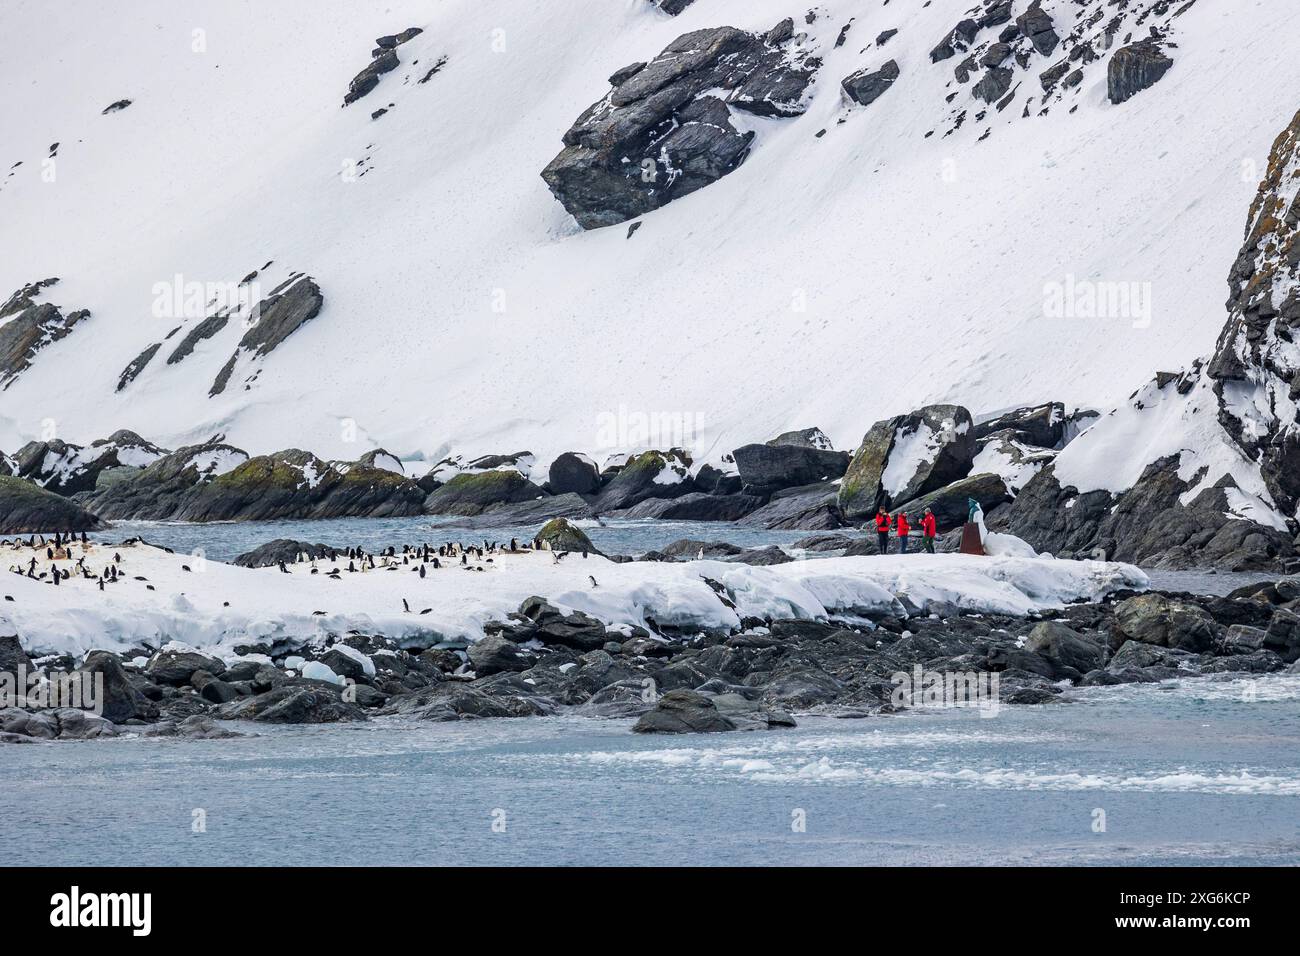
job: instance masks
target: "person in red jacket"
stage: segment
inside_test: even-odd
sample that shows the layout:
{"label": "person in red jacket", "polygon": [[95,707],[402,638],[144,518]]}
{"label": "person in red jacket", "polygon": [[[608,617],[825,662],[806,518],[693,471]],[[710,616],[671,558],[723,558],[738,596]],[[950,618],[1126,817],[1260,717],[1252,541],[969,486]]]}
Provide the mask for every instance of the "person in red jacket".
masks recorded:
{"label": "person in red jacket", "polygon": [[879,552],[882,556],[888,553],[889,532],[891,525],[889,513],[882,508],[878,510],[875,520],[879,546]]}
{"label": "person in red jacket", "polygon": [[926,508],[921,522],[923,534],[924,547],[927,553],[935,554],[935,539],[937,522],[930,508]]}
{"label": "person in red jacket", "polygon": [[906,512],[899,512],[895,522],[896,531],[900,542],[900,554],[907,554],[908,538],[910,531],[910,525],[908,521]]}

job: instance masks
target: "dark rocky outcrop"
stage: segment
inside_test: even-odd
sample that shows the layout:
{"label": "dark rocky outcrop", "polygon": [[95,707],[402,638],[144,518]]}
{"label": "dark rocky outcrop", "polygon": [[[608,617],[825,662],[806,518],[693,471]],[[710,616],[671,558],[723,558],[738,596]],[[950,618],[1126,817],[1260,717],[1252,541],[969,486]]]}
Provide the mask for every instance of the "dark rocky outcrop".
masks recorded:
{"label": "dark rocky outcrop", "polygon": [[235,521],[295,518],[374,517],[410,516],[422,513],[426,493],[413,481],[387,469],[358,462],[326,462],[307,452],[295,449],[249,458],[241,451],[215,440],[203,445],[185,447],[158,459],[147,467],[105,486],[101,480],[86,501],[93,511],[125,520]]}
{"label": "dark rocky outcrop", "polygon": [[821,62],[792,40],[792,27],[755,35],[729,26],[685,33],[641,69],[614,74],[620,82],[606,96],[586,110],[563,137],[564,148],[541,174],[552,192],[584,229],[599,228],[633,219],[720,179],[738,167],[747,156],[754,133],[740,133],[731,122],[731,108],[766,116],[791,116],[804,112],[803,96]]}
{"label": "dark rocky outcrop", "polygon": [[666,452],[651,450],[629,458],[615,476],[611,478],[594,501],[593,506],[599,513],[632,507],[645,499],[657,498],[670,499],[685,495],[695,490],[690,476],[691,458],[681,449],[672,449]]}
{"label": "dark rocky outcrop", "polygon": [[1104,490],[1081,493],[1071,486],[1062,488],[1049,464],[1022,488],[1013,505],[989,519],[990,528],[1019,536],[1039,550],[1067,557],[1093,557],[1130,562],[1149,567],[1176,569],[1203,566],[1235,571],[1267,570],[1296,555],[1290,534],[1231,517],[1226,492],[1233,487],[1230,477],[1219,486],[1207,488],[1184,506],[1180,499],[1191,486],[1179,477],[1178,457],[1160,459],[1148,466],[1135,486],[1116,499]]}
{"label": "dark rocky outcrop", "polygon": [[[487,637],[499,636],[512,643],[519,644],[536,641],[549,647],[562,647],[584,653],[603,648],[610,638],[604,624],[589,615],[577,611],[563,612],[541,598],[536,596],[525,599],[518,611],[511,614],[509,622],[491,622],[484,627]],[[474,661],[474,647],[470,648],[470,659]],[[499,647],[493,653],[503,653]],[[642,630],[641,637],[649,636]]]}
{"label": "dark rocky outcrop", "polygon": [[869,105],[890,89],[901,73],[896,60],[890,60],[877,70],[864,70],[856,72],[845,78],[840,85],[848,98],[859,105]]}
{"label": "dark rocky outcrop", "polygon": [[159,716],[159,708],[134,686],[116,655],[103,651],[94,651],[88,655],[78,670],[84,675],[102,675],[103,687],[101,716],[110,721],[120,724],[132,719],[152,720]]}
{"label": "dark rocky outcrop", "polygon": [[176,347],[169,355],[166,361],[168,365],[177,364],[189,356],[200,343],[215,336],[225,328],[229,321],[231,313],[227,310],[222,310],[198,322],[181,340]]}
{"label": "dark rocky outcrop", "polygon": [[141,373],[161,348],[162,342],[149,345],[127,365],[120,374],[116,391],[121,392]]}
{"label": "dark rocky outcrop", "polygon": [[702,492],[690,492],[674,499],[656,498],[644,499],[632,507],[604,513],[613,518],[695,521],[734,521],[749,515],[763,506],[765,499],[748,494],[735,493],[725,494],[710,494]]}
{"label": "dark rocky outcrop", "polygon": [[234,353],[218,374],[209,392],[211,397],[224,392],[241,360],[246,357],[255,361],[268,355],[306,323],[318,315],[323,304],[323,295],[315,280],[309,276],[295,276],[285,282],[255,306],[249,327],[241,339]]}
{"label": "dark rocky outcrop", "polygon": [[1149,88],[1164,77],[1173,64],[1173,60],[1164,52],[1159,42],[1153,39],[1147,39],[1119,49],[1112,55],[1108,67],[1108,97],[1111,103],[1118,104],[1125,102],[1142,91]]}
{"label": "dark rocky outcrop", "polygon": [[1064,441],[1066,417],[1063,402],[1049,402],[1041,405],[1022,407],[974,425],[973,436],[977,442],[999,431],[1012,430],[1015,438],[1026,444],[1047,448],[1056,448]]}
{"label": "dark rocky outcrop", "polygon": [[16,675],[21,669],[30,673],[32,669],[32,662],[22,647],[17,635],[10,634],[8,635],[0,635],[0,673],[6,673]]}
{"label": "dark rocky outcrop", "polygon": [[65,313],[57,306],[47,302],[38,303],[34,300],[58,282],[58,278],[49,278],[25,286],[14,292],[0,309],[0,319],[6,320],[0,326],[0,390],[7,389],[30,366],[39,352],[70,334],[76,326],[90,316],[89,311],[84,309]]}
{"label": "dark rocky outcrop", "polygon": [[1001,99],[1011,87],[1014,74],[1010,69],[999,67],[990,67],[976,84],[973,89],[973,94],[986,103],[991,104]]}
{"label": "dark rocky outcrop", "polygon": [[172,519],[189,521],[260,520],[287,518],[389,517],[421,514],[424,500],[423,491],[412,481],[387,470],[356,463],[327,463],[308,452],[293,449],[253,458],[207,482],[194,486],[193,493]]}
{"label": "dark rocky outcrop", "polygon": [[843,527],[845,522],[839,503],[839,487],[832,483],[821,483],[815,485],[784,489],[773,494],[768,504],[751,512],[738,522],[741,526],[758,527],[770,530],[825,530]]}
{"label": "dark rocky outcrop", "polygon": [[255,696],[242,697],[221,705],[215,714],[222,719],[243,719],[271,723],[315,724],[367,719],[365,712],[359,705],[344,700],[338,688],[318,683],[313,686],[285,685]]}
{"label": "dark rocky outcrop", "polygon": [[545,492],[513,468],[459,474],[425,497],[423,508],[427,514],[437,515],[476,516],[499,506],[532,501],[545,496]]}
{"label": "dark rocky outcrop", "polygon": [[66,496],[95,490],[108,473],[107,481],[116,480],[136,473],[168,453],[131,430],[121,429],[104,439],[99,439],[86,446],[74,445],[58,439],[29,442],[15,454],[16,474],[39,484],[47,490]]}
{"label": "dark rocky outcrop", "polygon": [[165,455],[124,480],[103,483],[97,478],[95,491],[85,498],[84,505],[105,518],[124,520],[167,520],[175,518],[198,492],[198,486],[209,482],[217,475],[248,459],[248,454],[223,442],[219,435],[207,442],[197,445],[183,447]]}
{"label": "dark rocky outcrop", "polygon": [[290,564],[298,562],[304,554],[309,560],[317,560],[330,558],[338,555],[338,549],[322,544],[316,544],[288,539],[275,539],[236,557],[231,563],[237,566],[249,568],[274,567],[281,563]]}
{"label": "dark rocky outcrop", "polygon": [[572,520],[592,518],[596,514],[585,499],[573,493],[568,493],[515,502],[493,504],[472,515],[458,515],[455,523],[484,529],[523,525],[533,525],[559,517]]}
{"label": "dark rocky outcrop", "polygon": [[390,72],[398,67],[401,61],[395,51],[398,46],[423,32],[420,28],[412,27],[399,34],[380,37],[375,40],[376,47],[372,52],[372,61],[352,79],[342,105],[347,106],[370,93],[378,84],[383,74]]}
{"label": "dark rocky outcrop", "polygon": [[[1056,472],[1065,458],[1039,472],[1021,490],[1013,505],[989,522],[995,530],[1009,530],[1039,549],[1067,555],[1097,555],[1164,568],[1207,566],[1227,570],[1259,570],[1283,568],[1296,559],[1296,509],[1300,501],[1300,448],[1294,402],[1300,397],[1300,367],[1291,344],[1300,322],[1300,298],[1295,291],[1300,272],[1300,202],[1294,184],[1300,165],[1300,116],[1299,112],[1274,143],[1267,172],[1249,211],[1244,244],[1229,273],[1228,317],[1212,357],[1179,374],[1162,373],[1134,394],[1122,412],[1128,427],[1145,415],[1166,415],[1161,421],[1190,421],[1196,415],[1217,420],[1223,440],[1241,450],[1235,471],[1216,475],[1203,465],[1184,477],[1184,455],[1196,455],[1201,449],[1182,451],[1148,462],[1134,485],[1116,496],[1105,490],[1080,491],[1057,480]],[[1061,455],[1082,454],[1107,437],[1116,419],[1108,415],[1065,448]],[[1235,473],[1251,483],[1250,493],[1239,485]]]}
{"label": "dark rocky outcrop", "polygon": [[1043,56],[1050,56],[1060,42],[1060,37],[1055,31],[1052,17],[1042,9],[1038,0],[1034,0],[1026,11],[1016,18],[1016,23],[1022,35],[1029,39],[1036,51]]}
{"label": "dark rocky outcrop", "polygon": [[107,526],[94,514],[63,497],[47,491],[24,479],[13,477],[0,477],[0,534],[43,533],[97,531]]}
{"label": "dark rocky outcrop", "polygon": [[[1260,473],[1270,494],[1285,513],[1294,515],[1300,500],[1300,432],[1293,404],[1300,399],[1300,365],[1293,342],[1300,329],[1300,200],[1294,185],[1300,166],[1300,111],[1272,145],[1267,173],[1249,210],[1244,243],[1229,272],[1229,316],[1207,370],[1219,402],[1219,422],[1248,457],[1259,462]],[[1233,410],[1238,405],[1254,406],[1256,402],[1239,397],[1254,392],[1267,397],[1258,402],[1270,411],[1259,409],[1249,421]]]}
{"label": "dark rocky outcrop", "polygon": [[744,494],[765,498],[782,489],[834,480],[843,476],[851,458],[848,453],[795,444],[767,444],[747,444],[733,452]]}
{"label": "dark rocky outcrop", "polygon": [[959,51],[963,52],[968,49],[973,42],[980,29],[979,22],[971,18],[965,18],[958,23],[930,53],[931,62],[936,63],[951,58]]}

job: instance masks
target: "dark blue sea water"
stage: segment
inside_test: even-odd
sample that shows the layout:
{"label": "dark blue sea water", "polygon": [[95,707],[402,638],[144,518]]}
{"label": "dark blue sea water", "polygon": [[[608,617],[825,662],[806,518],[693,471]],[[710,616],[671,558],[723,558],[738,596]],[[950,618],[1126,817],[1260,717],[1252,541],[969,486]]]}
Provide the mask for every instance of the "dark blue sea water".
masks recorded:
{"label": "dark blue sea water", "polygon": [[[1073,703],[1003,709],[993,718],[966,709],[855,720],[803,717],[797,730],[674,737],[633,736],[628,722],[565,718],[437,724],[386,720],[354,725],[257,729],[262,737],[221,741],[138,739],[11,746],[0,749],[0,865],[23,864],[661,864],[1300,864],[1300,676],[1271,676],[1255,682],[1197,680],[1071,692]],[[201,814],[207,831],[194,833],[193,822]]]}

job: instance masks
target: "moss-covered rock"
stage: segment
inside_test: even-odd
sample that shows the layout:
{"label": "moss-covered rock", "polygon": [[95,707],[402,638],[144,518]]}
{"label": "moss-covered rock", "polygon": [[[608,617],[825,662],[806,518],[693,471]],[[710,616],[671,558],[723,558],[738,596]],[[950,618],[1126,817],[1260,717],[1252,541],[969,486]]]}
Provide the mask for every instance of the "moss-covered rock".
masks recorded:
{"label": "moss-covered rock", "polygon": [[386,469],[359,463],[325,462],[308,452],[291,449],[270,455],[255,457],[202,485],[178,517],[189,521],[240,520],[263,520],[283,518],[388,517],[421,514],[424,494],[415,482]]}
{"label": "moss-covered rock", "polygon": [[604,488],[594,503],[599,512],[628,508],[648,498],[675,498],[696,490],[690,475],[691,457],[682,449],[672,449],[667,452],[650,450],[630,458]]}
{"label": "moss-covered rock", "polygon": [[554,551],[571,551],[601,554],[582,530],[563,517],[557,517],[547,522],[534,537],[534,546],[539,547],[546,547]]}
{"label": "moss-covered rock", "polygon": [[0,534],[17,534],[95,531],[107,527],[99,517],[63,497],[47,491],[28,481],[14,477],[0,477]]}
{"label": "moss-covered rock", "polygon": [[953,405],[931,405],[911,413],[875,423],[868,432],[849,465],[841,483],[838,501],[843,516],[851,522],[861,520],[875,513],[878,507],[895,507],[941,488],[969,474],[975,451],[973,423],[968,409]]}
{"label": "moss-covered rock", "polygon": [[205,521],[231,521],[312,518],[413,516],[421,513],[425,494],[415,482],[387,469],[359,462],[327,462],[303,450],[291,449],[251,458],[237,449],[216,442],[181,449],[144,469],[137,477],[114,481],[95,491],[88,501],[96,511],[122,519]]}
{"label": "moss-covered rock", "polygon": [[497,505],[518,503],[543,497],[546,493],[513,468],[456,475],[424,499],[424,513],[439,515],[472,516],[479,515]]}

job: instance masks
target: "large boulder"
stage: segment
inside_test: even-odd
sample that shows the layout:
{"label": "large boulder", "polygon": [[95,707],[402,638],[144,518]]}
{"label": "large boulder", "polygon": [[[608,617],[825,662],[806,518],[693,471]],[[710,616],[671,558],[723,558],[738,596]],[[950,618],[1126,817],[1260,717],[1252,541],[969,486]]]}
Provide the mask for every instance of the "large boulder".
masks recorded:
{"label": "large boulder", "polygon": [[296,563],[305,555],[308,560],[326,559],[336,555],[338,550],[328,545],[311,543],[290,539],[275,539],[236,557],[232,563],[237,566],[249,568],[274,567],[281,563],[288,564]]}
{"label": "large boulder", "polygon": [[641,717],[632,728],[634,733],[703,733],[732,731],[737,729],[737,723],[720,713],[710,697],[692,690],[678,689],[669,691],[660,697],[654,710],[648,712]]}
{"label": "large boulder", "polygon": [[652,498],[643,500],[631,507],[606,514],[619,518],[687,521],[735,521],[748,515],[763,506],[765,499],[748,494],[735,493],[727,494],[709,494],[701,492],[691,492],[673,499]]}
{"label": "large boulder", "polygon": [[1044,56],[1050,56],[1060,42],[1060,38],[1054,29],[1052,17],[1042,9],[1039,0],[1033,0],[1028,9],[1016,18],[1016,23],[1022,35],[1029,39],[1037,52]]}
{"label": "large boulder", "polygon": [[735,450],[733,455],[742,483],[743,494],[764,498],[779,490],[838,479],[844,475],[850,460],[848,453],[791,444],[747,444]]}
{"label": "large boulder", "polygon": [[726,27],[693,31],[676,39],[649,63],[614,74],[618,84],[579,117],[563,138],[564,148],[541,173],[549,188],[583,228],[598,228],[632,219],[701,188],[732,172],[747,157],[754,132],[738,130],[732,123],[731,108],[765,116],[792,116],[804,112],[804,94],[821,61],[802,50],[786,29],[759,34]]}
{"label": "large boulder", "polygon": [[854,73],[842,80],[841,86],[847,98],[860,105],[869,105],[886,92],[894,83],[901,74],[896,60],[890,60],[877,70],[862,70]]}
{"label": "large boulder", "polygon": [[155,682],[177,686],[189,684],[194,674],[200,670],[216,675],[224,672],[224,664],[220,659],[207,656],[196,651],[171,649],[161,651],[152,656],[145,667],[145,674]]}
{"label": "large boulder", "polygon": [[[966,523],[969,513],[969,500],[977,500],[986,515],[1001,505],[1013,499],[1001,475],[984,473],[972,475],[906,503],[903,507],[910,515],[919,516],[929,507],[936,518],[937,530],[941,533],[961,527]],[[913,523],[919,523],[919,517]]]}
{"label": "large boulder", "polygon": [[537,641],[548,646],[566,647],[584,653],[600,649],[610,639],[602,622],[582,612],[577,611],[563,612],[542,598],[534,596],[524,600],[518,611],[510,615],[514,625],[502,625],[499,631],[515,642]]}
{"label": "large boulder", "polygon": [[1269,622],[1263,638],[1263,645],[1281,656],[1284,661],[1290,663],[1300,659],[1300,613],[1286,608],[1278,607]]}
{"label": "large boulder", "polygon": [[557,517],[547,522],[534,537],[534,546],[554,551],[569,551],[601,554],[583,531],[563,517]]}
{"label": "large boulder", "polygon": [[[766,443],[770,446],[794,446],[815,449],[823,451],[834,451],[833,444],[827,435],[818,427],[808,428],[784,432]],[[725,460],[735,462],[728,455]]]}
{"label": "large boulder", "polygon": [[1114,53],[1108,65],[1108,96],[1113,105],[1125,102],[1142,91],[1151,87],[1163,77],[1173,65],[1173,60],[1165,53],[1157,40],[1146,39],[1121,48]]}
{"label": "large boulder", "polygon": [[0,477],[0,535],[34,533],[81,532],[99,530],[107,526],[99,517],[67,499],[43,489],[29,481],[14,477]]}
{"label": "large boulder", "polygon": [[839,488],[833,483],[820,483],[815,485],[784,489],[773,494],[769,503],[749,513],[737,522],[742,526],[763,528],[769,530],[828,530],[843,527],[845,522],[838,500]]}
{"label": "large boulder", "polygon": [[1027,444],[1045,448],[1056,448],[1064,441],[1066,418],[1064,404],[1060,402],[1048,402],[1040,405],[1021,407],[974,425],[973,436],[977,442],[998,432],[1011,430],[1017,440]]}
{"label": "large boulder", "polygon": [[1101,644],[1087,638],[1075,630],[1057,621],[1045,621],[1036,625],[1030,632],[1025,643],[1026,650],[1039,653],[1059,668],[1069,668],[1080,676],[1103,666],[1106,652]]}
{"label": "large boulder", "polygon": [[969,472],[975,451],[971,415],[965,408],[953,405],[932,405],[914,412],[875,423],[864,437],[841,482],[838,498],[839,507],[846,520],[857,521],[874,514],[879,507],[896,507],[965,477]]}
{"label": "large boulder", "polygon": [[599,489],[601,481],[598,467],[593,459],[580,453],[566,452],[557,457],[550,465],[548,474],[547,489],[553,494],[575,493],[581,495],[593,494]]}
{"label": "large boulder", "polygon": [[246,719],[268,723],[311,724],[326,723],[367,719],[364,710],[356,704],[344,700],[339,688],[313,682],[311,685],[287,684],[258,695],[233,700],[218,707],[217,716],[222,719]]}
{"label": "large boulder", "polygon": [[479,678],[502,672],[515,672],[527,670],[535,664],[535,657],[523,650],[511,640],[500,634],[489,634],[470,645],[467,652],[471,664]]}
{"label": "large boulder", "polygon": [[1215,621],[1200,607],[1157,593],[1134,596],[1122,602],[1116,607],[1114,617],[1114,637],[1170,648],[1199,653],[1209,649],[1213,645],[1216,635]]}
{"label": "large boulder", "polygon": [[156,719],[159,714],[157,706],[142,694],[132,683],[116,655],[106,651],[94,651],[87,656],[79,669],[80,673],[89,677],[93,682],[98,674],[103,683],[101,716],[119,725],[133,718],[146,719]]}

